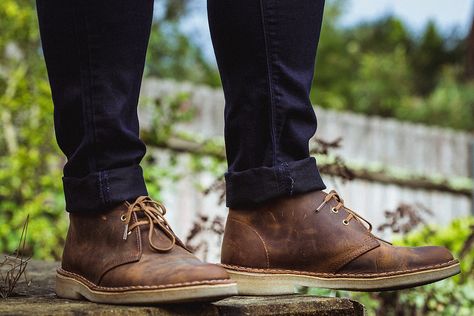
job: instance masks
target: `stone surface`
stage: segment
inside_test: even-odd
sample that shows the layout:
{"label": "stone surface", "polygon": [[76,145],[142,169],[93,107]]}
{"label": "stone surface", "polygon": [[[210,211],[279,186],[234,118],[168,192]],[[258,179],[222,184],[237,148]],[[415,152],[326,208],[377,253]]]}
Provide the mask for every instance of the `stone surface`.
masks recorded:
{"label": "stone surface", "polygon": [[363,315],[364,311],[362,305],[349,299],[317,297],[301,295],[267,296],[258,297],[238,296],[229,298],[213,303],[205,303],[145,306],[122,306],[97,304],[84,301],[67,300],[57,298],[54,292],[54,274],[58,263],[50,262],[31,261],[28,265],[28,276],[31,281],[29,288],[24,281],[19,284],[16,290],[17,295],[7,299],[0,299],[0,315],[110,315],[191,315],[208,316],[227,315],[332,315]]}

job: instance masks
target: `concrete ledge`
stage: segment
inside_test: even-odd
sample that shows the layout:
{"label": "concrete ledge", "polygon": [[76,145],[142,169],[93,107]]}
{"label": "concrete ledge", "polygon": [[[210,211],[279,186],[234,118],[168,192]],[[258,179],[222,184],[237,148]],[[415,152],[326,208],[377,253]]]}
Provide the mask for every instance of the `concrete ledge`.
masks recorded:
{"label": "concrete ledge", "polygon": [[213,303],[178,304],[174,305],[144,306],[123,306],[96,304],[84,301],[58,299],[54,293],[54,275],[57,263],[52,262],[31,261],[28,266],[28,275],[32,282],[28,288],[24,282],[19,284],[16,291],[19,295],[6,299],[0,299],[0,315],[107,315],[111,314],[116,315],[197,315],[201,316],[234,315],[330,315],[364,315],[364,310],[362,305],[349,299],[317,297],[301,295],[267,296],[258,297],[238,296],[229,298]]}

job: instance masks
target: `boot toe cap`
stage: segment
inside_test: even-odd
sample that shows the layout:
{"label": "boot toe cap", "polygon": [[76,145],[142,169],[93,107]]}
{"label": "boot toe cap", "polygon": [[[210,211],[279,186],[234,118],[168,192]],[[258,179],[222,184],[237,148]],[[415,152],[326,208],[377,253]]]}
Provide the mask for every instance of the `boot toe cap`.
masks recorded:
{"label": "boot toe cap", "polygon": [[159,260],[143,260],[138,263],[127,264],[108,271],[103,277],[100,283],[101,286],[112,287],[143,286],[152,287],[171,287],[211,283],[231,283],[230,278],[225,269],[220,266],[214,264],[204,263],[195,258],[183,258],[176,260],[165,261]]}
{"label": "boot toe cap", "polygon": [[455,260],[450,251],[444,247],[436,246],[412,247],[396,247],[386,244],[381,244],[380,246],[362,255],[350,262],[339,271],[339,273],[360,274],[360,273],[369,274],[403,273],[407,273],[411,271],[427,269],[443,265],[447,265]]}
{"label": "boot toe cap", "polygon": [[415,268],[421,268],[439,265],[445,264],[450,262],[454,260],[454,258],[450,251],[446,248],[441,246],[425,246],[421,247],[417,247],[409,248],[413,254],[407,256],[407,260],[409,265]]}

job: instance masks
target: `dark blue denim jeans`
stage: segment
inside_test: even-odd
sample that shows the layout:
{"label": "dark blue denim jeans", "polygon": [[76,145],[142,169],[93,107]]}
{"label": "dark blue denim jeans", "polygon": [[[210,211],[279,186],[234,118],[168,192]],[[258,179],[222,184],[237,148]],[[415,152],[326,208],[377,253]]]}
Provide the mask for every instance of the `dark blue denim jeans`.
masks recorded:
{"label": "dark blue denim jeans", "polygon": [[[318,171],[315,160],[309,156],[308,141],[316,130],[316,119],[309,97],[324,5],[324,0],[208,0],[209,24],[225,95],[225,135],[228,170],[226,174],[228,207],[251,207],[276,197],[301,193],[325,188]],[[55,127],[58,144],[67,157],[63,180],[67,209],[71,212],[101,211],[116,204],[147,193],[140,162],[145,153],[145,146],[139,137],[137,106],[153,12],[153,0],[37,0],[37,5],[41,37],[55,108]]]}

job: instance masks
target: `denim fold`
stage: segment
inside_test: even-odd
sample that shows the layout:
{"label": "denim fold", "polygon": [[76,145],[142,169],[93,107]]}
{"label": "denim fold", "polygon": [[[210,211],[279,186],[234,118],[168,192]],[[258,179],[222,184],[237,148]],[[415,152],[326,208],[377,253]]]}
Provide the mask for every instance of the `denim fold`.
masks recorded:
{"label": "denim fold", "polygon": [[66,208],[68,212],[91,212],[104,211],[116,205],[128,200],[132,200],[139,196],[146,196],[148,194],[143,176],[142,168],[138,165],[127,167],[91,173],[83,178],[63,177],[63,184],[66,202]]}
{"label": "denim fold", "polygon": [[310,157],[302,160],[285,163],[272,167],[265,167],[255,168],[239,172],[228,172],[225,174],[226,184],[226,205],[231,208],[239,208],[256,207],[260,204],[271,199],[283,196],[291,196],[316,190],[324,190],[326,187],[320,175],[314,158]]}

